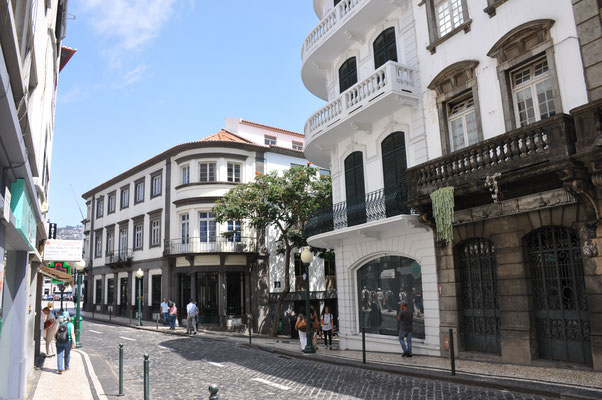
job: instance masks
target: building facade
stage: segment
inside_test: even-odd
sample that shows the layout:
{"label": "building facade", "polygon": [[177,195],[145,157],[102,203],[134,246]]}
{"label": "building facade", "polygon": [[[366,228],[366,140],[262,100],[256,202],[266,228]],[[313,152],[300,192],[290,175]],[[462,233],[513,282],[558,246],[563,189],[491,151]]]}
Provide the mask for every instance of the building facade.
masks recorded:
{"label": "building facade", "polygon": [[[596,41],[592,23],[600,27],[598,7],[592,15],[593,2],[547,1],[505,1],[426,0],[412,3],[418,46],[422,99],[429,161],[408,168],[409,202],[426,224],[439,233],[447,228],[435,225],[434,209],[440,210],[441,204],[434,204],[430,194],[443,187],[453,190],[452,238],[436,241],[441,337],[452,328],[460,357],[475,357],[525,365],[572,364],[602,368],[599,241],[600,235],[600,103],[589,103],[588,94],[599,94],[599,51],[587,46]],[[441,346],[441,354],[449,353]]]}
{"label": "building facade", "polygon": [[1,144],[0,163],[3,172],[0,176],[0,205],[2,209],[0,220],[0,247],[2,258],[0,266],[0,373],[0,399],[16,399],[26,397],[26,380],[33,371],[35,357],[39,349],[40,298],[43,278],[40,272],[43,259],[43,244],[47,236],[46,216],[54,127],[54,121],[58,76],[62,53],[61,42],[65,35],[67,0],[39,1],[17,1],[13,0],[0,3],[0,18],[3,22],[0,37],[0,140]]}
{"label": "building facade", "polygon": [[396,318],[400,302],[406,299],[414,313],[413,347],[416,354],[439,354],[439,304],[433,233],[407,205],[408,185],[406,168],[428,161],[428,140],[424,124],[418,56],[418,44],[411,1],[349,1],[315,0],[313,5],[320,22],[304,41],[302,49],[302,79],[309,91],[328,103],[310,117],[305,126],[307,158],[318,165],[328,166],[331,171],[333,190],[333,207],[323,211],[309,222],[308,241],[313,246],[331,249],[335,252],[340,347],[344,349],[360,349],[362,328],[366,333],[366,347],[373,351],[400,352]]}
{"label": "building facade", "polygon": [[[87,277],[87,309],[115,315],[136,317],[138,298],[138,284],[135,272],[140,268],[144,273],[141,285],[142,318],[149,320],[159,318],[161,299],[167,298],[177,303],[180,318],[186,318],[186,305],[191,298],[196,300],[200,310],[200,323],[207,328],[239,330],[244,329],[252,317],[255,331],[268,332],[271,319],[269,293],[279,287],[282,260],[275,255],[274,236],[270,233],[256,232],[243,221],[216,222],[211,210],[216,201],[234,186],[252,181],[257,173],[283,171],[293,165],[307,162],[303,157],[304,135],[247,121],[228,118],[222,131],[198,141],[178,145],[109,180],[83,195],[88,205],[88,217],[85,221],[85,246],[89,267]],[[225,231],[240,231],[229,239],[222,236]]]}

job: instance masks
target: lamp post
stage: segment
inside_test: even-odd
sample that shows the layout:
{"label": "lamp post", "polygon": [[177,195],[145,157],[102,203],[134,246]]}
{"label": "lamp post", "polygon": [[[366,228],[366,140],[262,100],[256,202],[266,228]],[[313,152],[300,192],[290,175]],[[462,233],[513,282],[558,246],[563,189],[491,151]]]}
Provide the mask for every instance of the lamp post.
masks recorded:
{"label": "lamp post", "polygon": [[311,323],[310,312],[310,285],[309,266],[313,258],[312,254],[308,247],[305,247],[301,254],[301,261],[305,264],[306,294],[306,318],[307,324],[306,329],[307,339],[307,343],[304,350],[304,353],[315,353],[315,350],[313,346],[313,335]]}
{"label": "lamp post", "polygon": [[82,319],[80,315],[81,294],[82,278],[82,273],[86,265],[84,259],[79,261],[75,262],[75,268],[77,272],[77,293],[76,298],[77,296],[76,313],[75,329],[76,343],[76,348],[81,348],[82,346],[80,340],[81,327],[81,323]]}
{"label": "lamp post", "polygon": [[140,267],[136,272],[135,274],[138,279],[138,311],[137,326],[142,326],[141,317],[141,287],[142,277],[144,276],[144,272],[143,272]]}

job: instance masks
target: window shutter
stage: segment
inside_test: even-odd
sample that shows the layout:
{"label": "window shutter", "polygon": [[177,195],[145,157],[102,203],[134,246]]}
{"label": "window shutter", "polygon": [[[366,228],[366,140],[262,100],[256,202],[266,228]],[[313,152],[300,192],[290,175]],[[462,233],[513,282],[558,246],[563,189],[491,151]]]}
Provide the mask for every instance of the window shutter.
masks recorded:
{"label": "window shutter", "polygon": [[404,211],[408,195],[407,164],[405,147],[404,132],[394,132],[381,143],[383,168],[385,205],[387,217],[400,214]]}
{"label": "window shutter", "polygon": [[347,211],[348,227],[366,222],[365,197],[365,192],[363,166],[363,159],[362,152],[354,152],[347,157],[345,161],[345,177],[346,189]]}

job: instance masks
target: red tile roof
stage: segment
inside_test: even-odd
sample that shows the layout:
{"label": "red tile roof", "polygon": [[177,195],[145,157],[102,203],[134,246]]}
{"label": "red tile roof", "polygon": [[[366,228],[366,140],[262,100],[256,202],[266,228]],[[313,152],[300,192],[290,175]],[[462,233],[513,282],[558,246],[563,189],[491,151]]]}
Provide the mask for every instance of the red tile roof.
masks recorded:
{"label": "red tile roof", "polygon": [[231,142],[235,142],[249,144],[257,144],[252,142],[230,132],[223,129],[222,130],[214,134],[199,140],[199,142],[218,142],[222,141]]}
{"label": "red tile roof", "polygon": [[241,120],[240,122],[247,125],[263,128],[272,130],[278,132],[289,134],[300,137],[305,138],[304,134],[279,128],[271,126],[253,122],[245,120]]}

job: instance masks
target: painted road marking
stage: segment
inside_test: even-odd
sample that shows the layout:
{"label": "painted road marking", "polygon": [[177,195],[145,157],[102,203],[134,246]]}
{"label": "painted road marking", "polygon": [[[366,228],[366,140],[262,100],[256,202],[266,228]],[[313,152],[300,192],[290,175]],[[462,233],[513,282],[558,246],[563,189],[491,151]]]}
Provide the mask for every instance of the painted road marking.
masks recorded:
{"label": "painted road marking", "polygon": [[133,341],[136,341],[136,339],[134,339],[126,337],[120,336],[121,340],[122,339]]}
{"label": "painted road marking", "polygon": [[259,378],[252,378],[251,380],[266,384],[267,385],[283,390],[289,390],[290,388],[288,386],[282,385],[269,381],[265,379]]}
{"label": "painted road marking", "polygon": [[164,349],[171,352],[175,351],[176,350],[160,345],[158,345],[159,348]]}
{"label": "painted road marking", "polygon": [[224,365],[216,362],[206,361],[204,362],[207,362],[209,364],[222,368],[224,367]]}
{"label": "painted road marking", "polygon": [[89,332],[96,333],[97,334],[101,334],[101,332],[93,330],[89,330]]}

